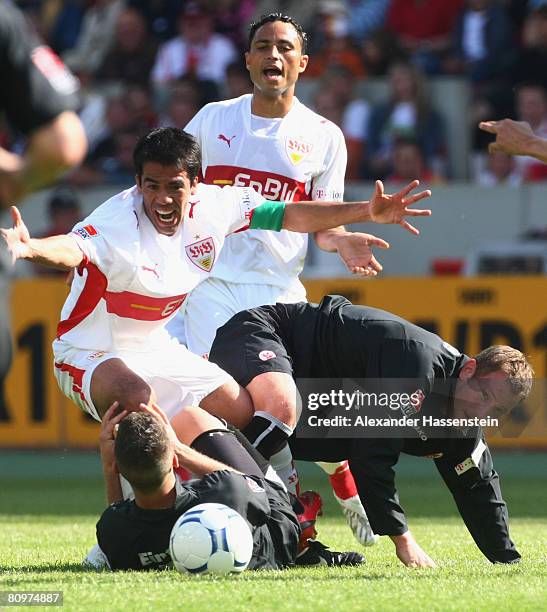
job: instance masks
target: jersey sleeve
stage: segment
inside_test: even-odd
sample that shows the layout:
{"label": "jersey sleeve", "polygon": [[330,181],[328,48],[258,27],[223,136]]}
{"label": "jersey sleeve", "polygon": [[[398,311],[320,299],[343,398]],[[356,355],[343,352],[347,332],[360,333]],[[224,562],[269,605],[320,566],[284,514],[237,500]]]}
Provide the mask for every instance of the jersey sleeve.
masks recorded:
{"label": "jersey sleeve", "polygon": [[461,515],[472,537],[483,554],[493,563],[514,563],[519,561],[521,557],[509,535],[507,506],[502,497],[499,477],[493,466],[492,456],[479,428],[476,438],[463,438],[452,441],[453,449],[434,461],[438,470],[452,494]]}
{"label": "jersey sleeve", "polygon": [[108,236],[108,230],[94,221],[93,215],[90,216],[76,225],[69,235],[75,239],[77,244],[84,256],[83,265],[93,264],[108,276],[108,272],[111,267],[114,260],[114,248],[112,243]]}
{"label": "jersey sleeve", "polygon": [[[223,188],[223,191],[229,195],[229,200],[226,235],[247,229],[251,226],[254,212],[264,204],[269,205],[273,205],[280,210],[284,210],[284,204],[277,202],[267,202],[264,197],[252,188],[248,187],[236,187],[228,186]],[[262,229],[275,229],[272,227],[262,227]],[[276,221],[276,216],[274,212],[274,217],[272,223]],[[254,225],[255,229],[260,226]]]}
{"label": "jersey sleeve", "polygon": [[78,82],[50,48],[40,44],[29,29],[22,14],[7,2],[0,5],[0,79],[4,85],[0,90],[0,107],[5,111],[10,123],[23,133],[27,134],[47,124],[65,110],[75,110],[78,105]]}
{"label": "jersey sleeve", "polygon": [[344,183],[347,161],[347,151],[344,138],[340,129],[332,123],[326,126],[330,133],[330,141],[327,149],[323,167],[321,172],[312,178],[312,200],[339,201],[343,201],[344,187]]}

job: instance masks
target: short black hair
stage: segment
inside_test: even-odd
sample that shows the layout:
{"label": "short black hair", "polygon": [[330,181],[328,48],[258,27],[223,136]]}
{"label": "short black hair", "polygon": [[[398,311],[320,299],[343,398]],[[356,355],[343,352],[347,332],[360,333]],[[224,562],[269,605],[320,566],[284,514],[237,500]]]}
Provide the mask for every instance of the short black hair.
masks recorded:
{"label": "short black hair", "polygon": [[114,452],[117,466],[120,472],[129,482],[133,488],[144,493],[150,493],[157,489],[162,483],[165,477],[172,467],[170,451],[172,450],[172,445],[165,429],[155,416],[146,412],[131,412],[120,422],[115,440]]}
{"label": "short black hair", "polygon": [[253,40],[258,29],[267,23],[279,21],[291,24],[295,29],[300,40],[302,53],[305,54],[307,49],[308,37],[307,33],[303,30],[302,26],[293,18],[287,15],[280,13],[271,13],[266,15],[262,15],[258,21],[250,23],[249,30],[249,35],[248,44],[250,49]]}
{"label": "short black hair", "polygon": [[191,182],[198,176],[201,165],[201,151],[197,140],[190,134],[180,129],[172,127],[161,127],[152,130],[138,140],[133,153],[133,161],[137,176],[142,176],[143,167],[146,162],[156,162],[166,166],[174,165],[186,172]]}

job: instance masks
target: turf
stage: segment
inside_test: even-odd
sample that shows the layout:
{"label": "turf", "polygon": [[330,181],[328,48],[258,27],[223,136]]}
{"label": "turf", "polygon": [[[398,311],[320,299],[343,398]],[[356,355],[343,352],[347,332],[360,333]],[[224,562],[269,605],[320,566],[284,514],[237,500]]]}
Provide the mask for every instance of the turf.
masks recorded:
{"label": "turf", "polygon": [[[495,459],[510,510],[512,536],[524,558],[520,565],[494,566],[487,562],[476,548],[456,512],[452,500],[429,460],[405,458],[397,471],[400,494],[416,538],[440,566],[434,570],[407,570],[395,558],[391,542],[383,537],[379,545],[366,551],[367,565],[351,569],[296,569],[283,572],[247,572],[235,578],[183,577],[174,571],[139,573],[83,571],[79,562],[94,542],[94,525],[104,503],[98,458],[92,454],[0,453],[0,520],[3,526],[0,541],[0,590],[63,590],[66,610],[214,610],[233,611],[266,610],[308,611],[379,610],[547,610],[547,454],[498,454]],[[338,549],[354,547],[353,539],[315,467],[303,469],[305,485],[322,491],[327,509],[320,522],[320,539]]]}

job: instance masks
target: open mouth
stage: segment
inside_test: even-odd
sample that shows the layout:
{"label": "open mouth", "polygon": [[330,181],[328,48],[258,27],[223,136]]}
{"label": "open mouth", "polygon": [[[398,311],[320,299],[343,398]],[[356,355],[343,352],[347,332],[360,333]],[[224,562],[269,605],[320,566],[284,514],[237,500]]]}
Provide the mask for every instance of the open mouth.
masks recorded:
{"label": "open mouth", "polygon": [[160,226],[171,227],[176,224],[177,220],[177,214],[175,210],[166,212],[164,211],[162,212],[156,211],[156,217],[158,221]]}
{"label": "open mouth", "polygon": [[263,70],[263,73],[267,80],[277,80],[278,78],[282,76],[282,71],[280,68],[276,67],[268,67]]}

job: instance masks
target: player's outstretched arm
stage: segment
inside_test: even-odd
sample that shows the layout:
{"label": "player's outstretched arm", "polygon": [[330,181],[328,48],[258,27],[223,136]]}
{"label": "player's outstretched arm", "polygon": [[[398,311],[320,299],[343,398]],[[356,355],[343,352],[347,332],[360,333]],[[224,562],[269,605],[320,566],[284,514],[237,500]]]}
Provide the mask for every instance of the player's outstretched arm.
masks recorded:
{"label": "player's outstretched arm", "polygon": [[403,535],[390,536],[395,545],[396,550],[396,554],[399,559],[406,567],[413,568],[432,568],[436,567],[436,564],[418,544],[415,540],[410,531],[406,531]]}
{"label": "player's outstretched arm", "polygon": [[431,210],[412,209],[411,206],[420,200],[430,196],[431,192],[427,190],[410,196],[410,192],[419,185],[419,181],[414,181],[394,195],[384,194],[382,181],[377,181],[374,195],[371,201],[353,202],[349,203],[309,201],[286,205],[282,225],[282,229],[300,232],[314,232],[347,224],[372,221],[377,223],[398,224],[414,234],[420,232],[406,221],[406,217],[431,216]]}
{"label": "player's outstretched arm", "polygon": [[496,136],[495,142],[489,144],[489,153],[502,152],[512,155],[526,155],[534,157],[543,162],[547,163],[547,139],[543,139],[534,134],[529,124],[525,122],[519,122],[509,119],[505,119],[500,121],[484,121],[479,124],[479,128]]}
{"label": "player's outstretched arm", "polygon": [[69,270],[78,266],[83,261],[83,254],[77,245],[75,239],[68,235],[61,235],[40,239],[32,239],[17,207],[13,206],[11,210],[12,218],[14,223],[12,228],[0,228],[0,235],[5,242],[13,262],[19,259],[25,259],[48,266]]}

